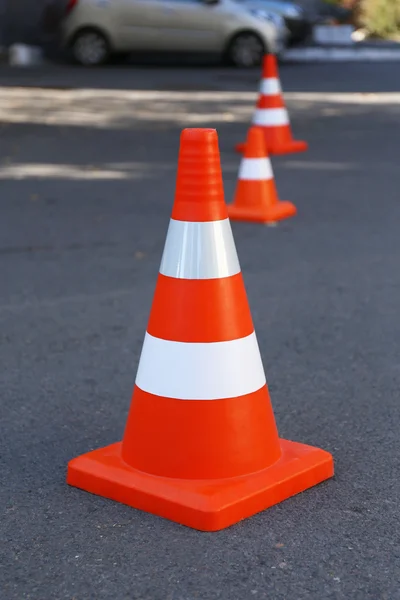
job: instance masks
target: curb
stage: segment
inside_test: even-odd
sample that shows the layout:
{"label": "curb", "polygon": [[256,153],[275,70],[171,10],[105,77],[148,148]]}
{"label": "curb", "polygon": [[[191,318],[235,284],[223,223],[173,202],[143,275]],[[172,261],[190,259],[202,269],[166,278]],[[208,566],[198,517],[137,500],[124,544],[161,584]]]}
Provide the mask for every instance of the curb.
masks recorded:
{"label": "curb", "polygon": [[391,61],[393,62],[400,61],[400,49],[368,48],[329,48],[312,47],[308,48],[301,48],[291,49],[283,52],[280,58],[284,62],[295,62],[299,63],[318,62],[359,62],[363,61],[370,62]]}

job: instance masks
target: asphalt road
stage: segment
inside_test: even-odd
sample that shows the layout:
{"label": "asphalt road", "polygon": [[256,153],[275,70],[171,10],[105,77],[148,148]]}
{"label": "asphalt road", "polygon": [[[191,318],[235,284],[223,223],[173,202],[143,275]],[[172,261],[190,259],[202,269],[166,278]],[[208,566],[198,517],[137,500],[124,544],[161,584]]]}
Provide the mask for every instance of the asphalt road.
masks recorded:
{"label": "asphalt road", "polygon": [[242,139],[251,113],[257,74],[212,68],[186,69],[131,68],[84,71],[62,67],[0,72],[0,272],[1,540],[1,600],[215,600],[271,599],[276,600],[396,600],[400,598],[399,515],[400,337],[400,206],[399,131],[400,65],[284,66],[282,74],[296,136],[310,141],[309,153],[273,159],[280,197],[295,202],[299,215],[275,228],[235,223],[234,232],[281,437],[319,446],[333,453],[336,467],[335,478],[218,534],[201,533],[66,486],[66,464],[71,457],[121,439],[173,199],[179,132],[184,126],[216,126],[219,133],[227,201],[232,198],[239,160],[231,147]]}

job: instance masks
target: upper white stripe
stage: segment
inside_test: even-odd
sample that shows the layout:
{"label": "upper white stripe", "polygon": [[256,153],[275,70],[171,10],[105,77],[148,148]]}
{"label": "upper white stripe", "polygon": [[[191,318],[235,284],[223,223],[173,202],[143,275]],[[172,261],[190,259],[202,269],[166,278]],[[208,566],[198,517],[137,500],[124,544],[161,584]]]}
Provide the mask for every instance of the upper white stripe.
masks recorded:
{"label": "upper white stripe", "polygon": [[171,219],[170,222],[160,269],[160,273],[166,276],[183,279],[213,279],[231,276],[240,272],[240,267],[229,219],[207,222],[188,222]]}
{"label": "upper white stripe", "polygon": [[228,342],[206,343],[188,343],[168,341],[154,337],[146,333],[135,384],[144,391],[159,396],[184,400],[212,400],[242,396],[260,390],[266,383],[264,371],[255,332],[249,336]]}
{"label": "upper white stripe", "polygon": [[273,174],[271,164],[269,158],[244,158],[241,162],[239,172],[239,179],[244,180],[268,180],[273,178]]}
{"label": "upper white stripe", "polygon": [[281,86],[279,80],[275,78],[265,78],[261,80],[260,87],[260,93],[264,95],[276,95],[281,93]]}
{"label": "upper white stripe", "polygon": [[253,123],[256,125],[272,126],[277,125],[288,125],[289,121],[287,112],[285,108],[276,108],[274,109],[256,109],[254,114]]}

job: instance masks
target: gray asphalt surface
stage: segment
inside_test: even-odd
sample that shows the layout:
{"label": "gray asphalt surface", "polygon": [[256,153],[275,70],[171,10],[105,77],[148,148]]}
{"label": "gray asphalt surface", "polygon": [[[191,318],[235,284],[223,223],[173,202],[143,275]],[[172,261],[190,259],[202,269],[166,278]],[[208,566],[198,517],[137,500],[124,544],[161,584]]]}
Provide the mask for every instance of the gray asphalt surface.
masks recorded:
{"label": "gray asphalt surface", "polygon": [[[400,598],[399,583],[400,270],[399,131],[400,106],[395,98],[348,96],[341,102],[334,101],[337,92],[400,92],[400,65],[368,65],[283,67],[283,86],[290,92],[318,93],[314,100],[289,99],[294,131],[310,143],[310,152],[273,160],[280,197],[295,202],[299,215],[275,228],[235,223],[234,232],[281,437],[322,447],[335,455],[336,478],[220,533],[201,533],[66,486],[66,462],[79,454],[121,439],[173,200],[179,133],[191,112],[209,110],[198,100],[165,101],[165,115],[155,121],[133,105],[131,117],[105,120],[102,126],[45,121],[58,108],[60,97],[45,111],[33,97],[28,113],[19,100],[0,114],[0,321],[1,475],[1,600],[133,600],[245,600],[249,599],[298,600],[308,599],[395,600]],[[87,72],[64,67],[0,72],[0,110],[13,87],[35,86],[54,87],[61,96],[69,87],[145,90],[179,90],[254,91],[258,75],[218,69],[106,69]],[[227,200],[232,199],[239,160],[231,148],[245,133],[248,115],[235,111],[225,120],[212,116],[204,125],[218,127]],[[237,105],[232,99],[217,105],[222,113]],[[79,112],[73,100],[65,112]]]}

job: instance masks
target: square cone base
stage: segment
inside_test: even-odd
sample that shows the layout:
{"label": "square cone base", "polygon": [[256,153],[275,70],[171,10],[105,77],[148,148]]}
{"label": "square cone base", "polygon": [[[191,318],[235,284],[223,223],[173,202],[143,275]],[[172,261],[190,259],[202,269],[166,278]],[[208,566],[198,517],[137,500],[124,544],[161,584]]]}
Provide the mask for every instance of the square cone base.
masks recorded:
{"label": "square cone base", "polygon": [[215,531],[223,529],[268,508],[333,476],[333,458],[328,452],[296,442],[281,440],[282,456],[277,462],[267,469],[241,477],[221,480],[187,480],[173,479],[151,475],[133,469],[121,459],[121,442],[93,451],[72,460],[68,466],[67,483],[84,490],[202,531]]}
{"label": "square cone base", "polygon": [[287,201],[280,201],[265,209],[258,209],[256,208],[232,204],[228,206],[228,215],[231,220],[244,221],[263,223],[274,223],[294,216],[298,213],[295,205]]}
{"label": "square cone base", "polygon": [[292,141],[280,144],[272,145],[268,148],[271,155],[282,155],[294,153],[304,152],[308,150],[308,146],[307,142],[303,141],[291,140]]}
{"label": "square cone base", "polygon": [[[294,153],[304,152],[308,150],[308,143],[304,141],[292,140],[290,142],[268,146],[268,152],[272,155],[282,155]],[[235,151],[239,153],[245,153],[246,144],[245,142],[235,145]]]}

